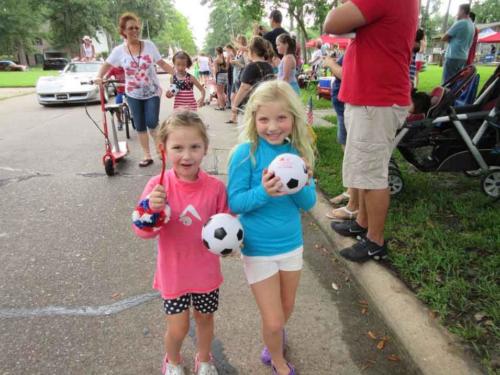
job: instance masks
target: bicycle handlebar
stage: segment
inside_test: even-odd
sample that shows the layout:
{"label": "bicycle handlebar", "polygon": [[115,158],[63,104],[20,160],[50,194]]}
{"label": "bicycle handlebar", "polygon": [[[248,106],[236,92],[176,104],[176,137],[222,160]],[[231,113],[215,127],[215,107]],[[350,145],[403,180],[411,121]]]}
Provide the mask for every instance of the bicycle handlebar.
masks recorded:
{"label": "bicycle handlebar", "polygon": [[[102,84],[106,85],[113,84],[124,84],[124,82],[119,80],[109,79],[103,79],[102,82]],[[95,80],[91,80],[89,81],[81,81],[80,84],[85,85],[93,85],[97,84]]]}

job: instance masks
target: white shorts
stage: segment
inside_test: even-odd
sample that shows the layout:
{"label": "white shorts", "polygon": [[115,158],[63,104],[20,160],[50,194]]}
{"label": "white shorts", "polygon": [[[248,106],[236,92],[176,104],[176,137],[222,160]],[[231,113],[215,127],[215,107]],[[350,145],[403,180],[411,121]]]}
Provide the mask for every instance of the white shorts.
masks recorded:
{"label": "white shorts", "polygon": [[300,271],[303,266],[303,248],[302,246],[292,251],[274,256],[248,256],[242,255],[244,270],[247,280],[250,285],[266,279],[281,271]]}

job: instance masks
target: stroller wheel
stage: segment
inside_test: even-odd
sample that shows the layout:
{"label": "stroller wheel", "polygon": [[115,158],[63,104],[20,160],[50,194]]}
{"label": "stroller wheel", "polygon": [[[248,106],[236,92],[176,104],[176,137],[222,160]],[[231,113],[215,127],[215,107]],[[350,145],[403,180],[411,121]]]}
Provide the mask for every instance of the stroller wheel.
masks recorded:
{"label": "stroller wheel", "polygon": [[477,170],[464,171],[465,176],[473,178],[478,177],[480,177],[482,172],[481,169],[477,169]]}
{"label": "stroller wheel", "polygon": [[500,170],[491,170],[482,177],[481,182],[481,186],[485,194],[493,198],[500,198]]}
{"label": "stroller wheel", "polygon": [[396,195],[400,193],[403,189],[404,185],[404,181],[400,172],[398,169],[391,166],[390,168],[389,166],[388,183],[389,188],[390,192],[390,195]]}

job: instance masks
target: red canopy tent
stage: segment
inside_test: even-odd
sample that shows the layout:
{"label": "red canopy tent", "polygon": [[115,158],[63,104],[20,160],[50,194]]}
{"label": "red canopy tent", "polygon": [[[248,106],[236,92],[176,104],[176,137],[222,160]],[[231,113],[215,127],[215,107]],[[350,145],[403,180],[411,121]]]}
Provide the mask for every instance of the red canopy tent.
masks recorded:
{"label": "red canopy tent", "polygon": [[329,46],[333,46],[334,44],[338,45],[339,49],[345,49],[349,43],[351,39],[348,38],[336,37],[332,35],[327,34],[323,34],[320,38],[314,39],[309,40],[306,44],[306,47],[310,48],[314,48],[319,40],[322,44],[327,43],[331,45]]}
{"label": "red canopy tent", "polygon": [[497,32],[481,37],[478,39],[478,43],[500,43],[500,32]]}

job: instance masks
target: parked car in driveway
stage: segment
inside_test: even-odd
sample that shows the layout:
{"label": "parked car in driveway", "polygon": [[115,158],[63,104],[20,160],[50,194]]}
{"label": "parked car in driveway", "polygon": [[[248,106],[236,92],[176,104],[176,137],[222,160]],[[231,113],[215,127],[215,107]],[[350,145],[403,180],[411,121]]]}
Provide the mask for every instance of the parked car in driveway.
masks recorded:
{"label": "parked car in driveway", "polygon": [[17,64],[10,60],[1,60],[0,63],[0,71],[26,71],[28,66]]}
{"label": "parked car in driveway", "polygon": [[63,70],[65,67],[69,62],[69,60],[65,58],[59,57],[55,58],[46,58],[43,63],[43,70]]}
{"label": "parked car in driveway", "polygon": [[[82,82],[87,82],[95,78],[103,62],[70,62],[58,76],[45,76],[38,79],[36,87],[36,93],[39,104],[46,106],[53,104],[73,103],[96,102],[100,101],[98,86],[89,84],[82,84]],[[112,92],[112,87],[105,92],[105,97],[106,103]]]}

